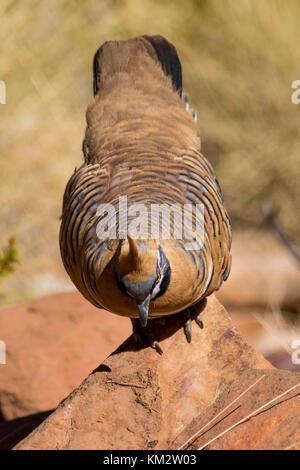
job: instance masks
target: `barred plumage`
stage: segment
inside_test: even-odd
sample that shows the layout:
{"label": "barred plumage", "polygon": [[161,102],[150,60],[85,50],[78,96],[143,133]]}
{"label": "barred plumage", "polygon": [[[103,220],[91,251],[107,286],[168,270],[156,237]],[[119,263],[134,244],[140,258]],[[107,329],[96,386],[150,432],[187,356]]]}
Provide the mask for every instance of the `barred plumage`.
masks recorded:
{"label": "barred plumage", "polygon": [[[62,258],[67,272],[78,289],[91,303],[120,315],[141,319],[142,325],[146,325],[147,319],[183,311],[218,289],[230,273],[231,228],[220,188],[211,165],[200,152],[200,140],[195,122],[188,110],[187,99],[181,99],[182,84],[180,63],[174,46],[160,36],[146,36],[124,41],[106,42],[97,52],[94,59],[94,84],[95,98],[87,112],[87,128],[83,145],[84,163],[71,177],[64,195],[60,240]],[[199,203],[203,209],[203,238],[191,241],[193,249],[185,249],[190,241],[187,232],[179,239],[174,236],[180,218],[172,217],[170,238],[152,238],[151,233],[159,231],[159,219],[150,220],[151,206],[166,204],[178,209],[190,203],[189,223],[195,223]],[[126,214],[120,205],[120,197],[127,197],[126,205],[141,204],[149,211],[139,216],[143,231],[135,240],[122,234]],[[111,204],[116,210],[111,216],[115,232],[109,239],[98,237],[97,228],[105,221],[109,224],[109,218],[98,213],[100,204]]]}

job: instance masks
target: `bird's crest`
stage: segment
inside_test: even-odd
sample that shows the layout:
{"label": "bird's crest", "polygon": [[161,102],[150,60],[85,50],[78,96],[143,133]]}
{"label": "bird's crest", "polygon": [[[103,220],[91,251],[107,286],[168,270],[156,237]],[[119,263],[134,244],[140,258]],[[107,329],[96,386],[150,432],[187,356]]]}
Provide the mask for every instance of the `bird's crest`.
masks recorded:
{"label": "bird's crest", "polygon": [[121,277],[126,276],[131,283],[139,283],[147,281],[156,269],[157,255],[157,243],[153,240],[135,240],[128,235],[126,240],[122,243],[119,259],[119,269]]}

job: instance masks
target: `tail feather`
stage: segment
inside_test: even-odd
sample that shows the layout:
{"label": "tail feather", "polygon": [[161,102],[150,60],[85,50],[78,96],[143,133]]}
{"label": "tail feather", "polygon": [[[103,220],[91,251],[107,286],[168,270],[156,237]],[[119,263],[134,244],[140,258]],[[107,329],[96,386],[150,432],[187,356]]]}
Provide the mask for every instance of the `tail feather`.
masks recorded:
{"label": "tail feather", "polygon": [[150,43],[154,49],[164,72],[167,76],[171,76],[173,85],[175,89],[181,97],[182,93],[182,75],[181,64],[177,52],[176,48],[167,40],[163,37],[159,35],[151,36],[143,35],[145,36],[141,36]]}
{"label": "tail feather", "polygon": [[[182,77],[181,64],[175,47],[170,42],[160,35],[150,36],[145,35],[133,39],[127,42],[133,44],[137,42],[143,43],[144,49],[146,45],[146,50],[153,59],[159,62],[164,73],[171,78],[174,89],[182,96]],[[97,93],[102,79],[103,55],[104,51],[110,50],[114,52],[114,54],[110,53],[106,58],[105,67],[109,74],[113,74],[117,70],[122,70],[122,68],[126,68],[126,60],[122,59],[122,55],[118,49],[122,49],[125,45],[126,41],[108,41],[101,46],[94,55],[93,64],[93,89],[95,96]]]}
{"label": "tail feather", "polygon": [[95,54],[94,56],[93,63],[93,89],[94,95],[98,92],[100,80],[100,69],[99,58],[101,51],[100,47]]}

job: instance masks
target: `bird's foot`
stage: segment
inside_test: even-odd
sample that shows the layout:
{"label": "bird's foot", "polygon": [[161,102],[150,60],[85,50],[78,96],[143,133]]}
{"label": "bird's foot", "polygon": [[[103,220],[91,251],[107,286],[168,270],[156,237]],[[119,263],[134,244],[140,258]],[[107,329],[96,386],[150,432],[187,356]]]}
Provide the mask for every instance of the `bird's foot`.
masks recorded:
{"label": "bird's foot", "polygon": [[193,319],[195,320],[198,326],[202,329],[204,326],[201,316],[196,306],[192,306],[187,309],[184,312],[183,322],[184,332],[188,343],[191,343],[192,336],[191,327],[191,323]]}
{"label": "bird's foot", "polygon": [[134,338],[137,343],[143,343],[145,339],[147,343],[160,354],[163,354],[163,350],[158,342],[154,337],[149,328],[145,327],[142,326],[139,319],[137,319],[131,318],[132,325],[133,329],[133,334]]}
{"label": "bird's foot", "polygon": [[[135,340],[138,344],[145,343],[145,342],[158,352],[160,355],[164,353],[158,341],[154,337],[151,331],[151,326],[156,325],[166,326],[168,316],[164,316],[153,320],[148,320],[148,326],[144,328],[141,324],[139,319],[131,318],[133,329],[133,335]],[[192,320],[194,320],[201,329],[204,327],[200,312],[202,311],[206,304],[206,298],[201,303],[190,307],[185,310],[173,315],[176,315],[180,322],[183,316],[183,326],[185,335],[188,343],[191,343],[192,336],[191,329]]]}

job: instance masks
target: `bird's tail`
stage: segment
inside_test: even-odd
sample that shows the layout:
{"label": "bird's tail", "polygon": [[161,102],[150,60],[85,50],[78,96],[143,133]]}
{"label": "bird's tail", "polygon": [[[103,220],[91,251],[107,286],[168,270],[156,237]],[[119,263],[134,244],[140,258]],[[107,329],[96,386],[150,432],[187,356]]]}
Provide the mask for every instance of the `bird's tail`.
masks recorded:
{"label": "bird's tail", "polygon": [[145,36],[147,35],[141,37],[149,42],[155,51],[157,58],[160,63],[163,70],[166,75],[171,77],[174,89],[178,92],[181,97],[182,93],[182,73],[181,64],[175,46],[163,37],[159,35],[151,36]]}
{"label": "bird's tail", "polygon": [[[109,41],[104,43],[97,51],[94,57],[93,64],[93,82],[94,94],[97,94],[103,77],[103,72],[108,75],[125,70],[128,65],[128,53],[135,54],[138,48],[141,47],[155,60],[159,62],[164,73],[171,78],[174,90],[176,90],[181,97],[182,93],[182,75],[181,64],[175,47],[166,39],[159,35],[149,36],[145,35],[126,41]],[[106,68],[105,73],[103,70],[104,63]]]}

